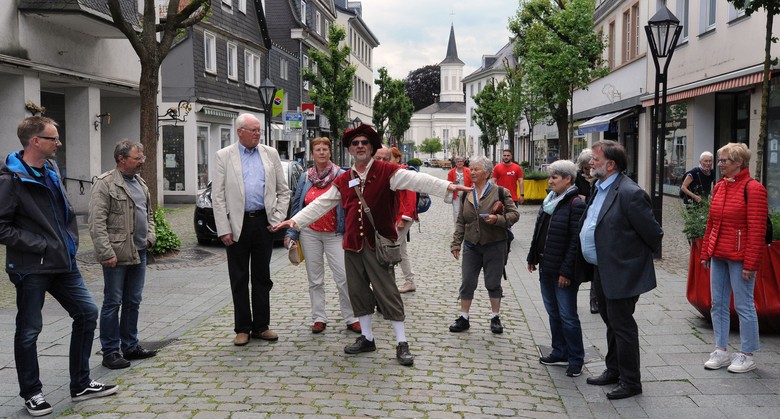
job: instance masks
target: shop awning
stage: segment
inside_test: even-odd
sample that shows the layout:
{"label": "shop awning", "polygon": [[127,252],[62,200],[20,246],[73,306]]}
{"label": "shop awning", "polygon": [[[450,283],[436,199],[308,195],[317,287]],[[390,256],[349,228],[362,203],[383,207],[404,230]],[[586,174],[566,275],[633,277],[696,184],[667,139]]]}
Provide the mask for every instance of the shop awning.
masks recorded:
{"label": "shop awning", "polygon": [[[726,90],[751,86],[763,82],[763,71],[752,74],[745,75],[701,86],[685,89],[681,91],[671,91],[667,93],[667,103],[675,102],[707,94],[714,93]],[[642,107],[651,107],[654,103],[654,96],[642,101]],[[769,74],[771,80],[771,71]]]}
{"label": "shop awning", "polygon": [[203,106],[202,111],[205,115],[233,119],[237,118],[239,114],[236,112],[229,111],[216,108],[209,107]]}
{"label": "shop awning", "polygon": [[623,110],[597,116],[579,125],[578,130],[578,134],[581,135],[591,133],[608,131],[610,122],[614,119],[631,111],[633,109],[625,109]]}

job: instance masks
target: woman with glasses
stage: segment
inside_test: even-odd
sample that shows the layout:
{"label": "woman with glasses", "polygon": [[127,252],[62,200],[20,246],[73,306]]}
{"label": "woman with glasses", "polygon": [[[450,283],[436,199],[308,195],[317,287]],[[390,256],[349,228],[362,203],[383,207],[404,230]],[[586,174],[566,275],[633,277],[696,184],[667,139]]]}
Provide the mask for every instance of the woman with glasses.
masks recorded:
{"label": "woman with glasses", "polygon": [[[718,167],[722,176],[714,188],[700,257],[702,265],[710,270],[712,303],[711,314],[716,347],[704,365],[705,369],[713,370],[728,366],[728,372],[743,373],[757,368],[752,354],[759,350],[759,336],[758,323],[753,294],[756,276],[765,246],[766,219],[768,211],[767,191],[761,183],[751,178],[748,168],[751,154],[747,146],[741,143],[729,143],[718,150]],[[732,294],[735,308],[739,318],[740,351],[733,357],[727,352],[730,323],[730,302]]]}

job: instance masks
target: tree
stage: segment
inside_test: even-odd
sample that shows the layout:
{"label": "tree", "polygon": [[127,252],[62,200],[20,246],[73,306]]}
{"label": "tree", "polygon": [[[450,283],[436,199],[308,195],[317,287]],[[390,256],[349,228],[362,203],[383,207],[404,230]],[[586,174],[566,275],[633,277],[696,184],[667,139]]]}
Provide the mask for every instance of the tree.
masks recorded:
{"label": "tree", "polygon": [[[114,26],[120,30],[128,40],[139,58],[141,69],[139,84],[140,102],[140,135],[146,157],[151,162],[157,162],[158,119],[157,110],[157,95],[159,88],[159,72],[161,64],[170,51],[174,41],[182,29],[195,25],[205,17],[211,8],[211,0],[190,0],[188,4],[180,8],[180,0],[169,0],[165,22],[156,23],[157,9],[156,0],[145,0],[140,33],[136,30],[123,14],[119,0],[106,0]],[[156,208],[158,204],[157,176],[157,164],[145,164],[142,170],[142,176],[149,181],[148,184],[152,207]],[[160,40],[156,39],[160,33]]]}
{"label": "tree", "polygon": [[374,82],[379,86],[379,90],[375,96],[374,101],[372,121],[382,139],[387,131],[398,141],[402,139],[404,134],[409,128],[411,119],[414,109],[411,101],[406,95],[403,81],[394,79],[388,76],[387,69],[383,67],[379,69],[379,78]]}
{"label": "tree", "polygon": [[594,32],[593,14],[595,7],[595,0],[530,0],[520,9],[515,17],[510,20],[509,28],[516,36],[516,50],[530,94],[526,98],[534,98],[533,107],[538,110],[544,109],[545,116],[553,121],[558,129],[560,158],[569,159],[569,136],[568,105],[571,100],[574,89],[585,89],[592,79],[606,75],[609,70],[603,67],[602,52],[604,48],[604,41],[601,34]]}
{"label": "tree", "polygon": [[404,81],[406,93],[411,100],[414,106],[414,112],[422,109],[436,102],[441,90],[440,69],[438,65],[427,65],[410,72]]}
{"label": "tree", "polygon": [[419,151],[425,153],[429,153],[431,158],[433,158],[433,154],[442,151],[443,147],[441,141],[437,136],[433,138],[428,138],[424,139],[422,143],[418,146]]}
{"label": "tree", "polygon": [[348,59],[351,50],[348,45],[341,46],[341,42],[345,39],[346,33],[344,28],[336,24],[329,24],[327,53],[312,49],[309,54],[318,71],[317,73],[308,68],[303,69],[303,79],[310,83],[310,89],[309,93],[313,103],[319,107],[330,123],[332,138],[340,138],[343,131],[346,127],[348,112],[350,108],[349,101],[352,95],[353,81],[356,67],[349,64]]}
{"label": "tree", "polygon": [[777,64],[778,60],[771,57],[771,44],[777,42],[777,38],[772,36],[773,26],[773,19],[775,15],[780,14],[780,0],[726,0],[732,3],[736,9],[745,9],[745,14],[749,16],[759,9],[764,9],[767,15],[767,19],[765,29],[764,60],[762,90],[760,123],[759,136],[756,148],[756,164],[755,177],[761,180],[764,164],[764,145],[768,134],[767,113],[769,94],[769,77],[771,66]]}
{"label": "tree", "polygon": [[478,94],[473,97],[475,104],[473,119],[480,129],[482,133],[480,136],[480,144],[482,145],[485,155],[489,155],[489,147],[497,145],[499,138],[499,126],[501,122],[497,110],[498,106],[498,97],[494,80],[490,83],[487,83],[483,89]]}

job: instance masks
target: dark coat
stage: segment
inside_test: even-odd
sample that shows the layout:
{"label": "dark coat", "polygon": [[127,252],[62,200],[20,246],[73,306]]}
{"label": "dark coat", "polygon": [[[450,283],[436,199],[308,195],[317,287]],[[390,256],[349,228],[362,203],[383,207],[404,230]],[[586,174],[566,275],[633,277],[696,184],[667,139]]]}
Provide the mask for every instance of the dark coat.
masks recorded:
{"label": "dark coat", "polygon": [[[623,174],[619,174],[615,180],[606,191],[608,194],[598,216],[595,232],[595,237],[599,274],[604,294],[609,299],[620,299],[634,297],[656,288],[656,278],[652,253],[660,248],[663,232],[654,217],[650,197],[633,181]],[[580,221],[580,229],[586,218],[588,207]]]}
{"label": "dark coat", "polygon": [[[542,222],[545,215],[543,208],[540,208],[536,222],[529,252],[527,258],[527,262],[532,265],[539,265],[539,269],[545,272],[568,278],[574,283],[583,282],[584,278],[580,275],[575,275],[575,268],[580,253],[579,236],[580,219],[585,209],[585,204],[578,196],[577,189],[568,192],[557,205],[551,216],[546,234],[545,249],[539,249],[538,244],[541,232]],[[539,252],[545,256],[538,261]]]}

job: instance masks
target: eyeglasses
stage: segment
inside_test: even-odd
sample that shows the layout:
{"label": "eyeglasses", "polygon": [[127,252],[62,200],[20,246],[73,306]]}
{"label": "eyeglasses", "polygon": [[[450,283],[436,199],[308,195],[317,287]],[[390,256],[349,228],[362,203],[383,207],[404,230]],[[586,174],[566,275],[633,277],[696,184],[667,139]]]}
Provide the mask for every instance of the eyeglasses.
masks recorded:
{"label": "eyeglasses", "polygon": [[250,133],[254,134],[258,134],[262,131],[259,129],[253,129],[239,128],[239,129],[250,132]]}
{"label": "eyeglasses", "polygon": [[351,141],[351,146],[366,145],[367,145],[371,142],[370,141],[366,139],[367,140],[355,140]]}
{"label": "eyeglasses", "polygon": [[146,156],[134,157],[136,156],[127,156],[127,158],[134,159],[132,160],[143,162],[146,160]]}
{"label": "eyeglasses", "polygon": [[60,138],[59,137],[41,136],[40,135],[35,137],[39,138],[44,139],[55,142],[60,142]]}
{"label": "eyeglasses", "polygon": [[733,160],[729,158],[725,159],[719,159],[716,161],[720,164],[725,164],[729,162],[733,162]]}

